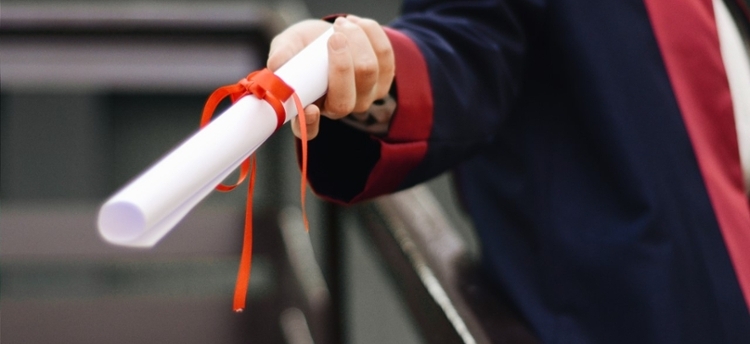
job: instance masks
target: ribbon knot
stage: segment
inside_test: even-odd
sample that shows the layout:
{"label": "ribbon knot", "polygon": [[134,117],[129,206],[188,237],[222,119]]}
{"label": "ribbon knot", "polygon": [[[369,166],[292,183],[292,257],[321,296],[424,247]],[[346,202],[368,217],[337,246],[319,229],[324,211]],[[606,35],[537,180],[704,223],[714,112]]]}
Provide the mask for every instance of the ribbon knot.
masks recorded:
{"label": "ribbon knot", "polygon": [[[266,102],[273,108],[277,118],[276,131],[286,122],[286,114],[284,103],[291,97],[295,104],[299,116],[303,116],[300,122],[302,163],[301,161],[301,189],[300,193],[303,221],[307,233],[309,229],[305,208],[306,177],[307,171],[307,137],[306,122],[304,118],[304,109],[299,98],[293,89],[271,71],[266,68],[250,73],[247,77],[232,85],[223,86],[215,90],[209,97],[204,107],[200,124],[201,129],[209,123],[219,103],[225,98],[229,96],[233,103],[245,96],[250,94]],[[221,184],[216,187],[217,191],[227,192],[233,190],[249,176],[247,199],[242,251],[235,289],[233,307],[236,312],[242,312],[245,307],[246,297],[250,279],[252,252],[252,196],[255,182],[256,166],[256,161],[254,153],[240,164],[240,173],[237,183],[230,185]]]}
{"label": "ribbon knot", "polygon": [[265,99],[266,94],[265,89],[261,87],[256,83],[252,80],[248,80],[246,77],[245,79],[241,79],[238,83],[240,85],[249,93],[254,94],[257,98],[261,99]]}

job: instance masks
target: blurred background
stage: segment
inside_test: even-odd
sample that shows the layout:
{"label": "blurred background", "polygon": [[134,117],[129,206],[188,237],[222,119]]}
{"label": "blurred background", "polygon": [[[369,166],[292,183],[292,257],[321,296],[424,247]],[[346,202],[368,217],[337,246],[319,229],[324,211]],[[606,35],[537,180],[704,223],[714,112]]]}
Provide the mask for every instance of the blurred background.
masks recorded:
{"label": "blurred background", "polygon": [[[280,130],[259,152],[259,174],[255,198],[256,224],[252,279],[246,313],[232,313],[231,302],[240,250],[245,192],[213,193],[154,249],[136,250],[108,245],[99,238],[95,225],[98,206],[115,191],[196,130],[203,104],[210,92],[264,66],[269,40],[288,25],[302,19],[334,13],[355,13],[386,23],[398,15],[399,0],[345,0],[143,1],[66,1],[4,0],[0,6],[0,296],[0,337],[3,343],[353,343],[418,343],[428,341],[404,302],[391,269],[362,226],[362,214],[355,209],[331,206],[311,197],[307,204],[312,226],[308,237],[300,224],[298,192],[299,178],[290,130]],[[448,215],[462,227],[461,238],[475,254],[476,248],[467,223],[451,204],[452,194],[448,175],[430,183],[431,191],[449,206]]]}

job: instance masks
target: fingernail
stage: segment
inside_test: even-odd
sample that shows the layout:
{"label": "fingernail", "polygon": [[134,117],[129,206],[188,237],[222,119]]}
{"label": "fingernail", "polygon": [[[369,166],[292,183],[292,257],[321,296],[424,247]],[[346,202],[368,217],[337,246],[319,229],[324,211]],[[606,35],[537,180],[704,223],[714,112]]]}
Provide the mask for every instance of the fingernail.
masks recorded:
{"label": "fingernail", "polygon": [[356,27],[356,24],[351,20],[347,17],[338,17],[334,23],[334,26],[345,27],[350,27],[348,28]]}
{"label": "fingernail", "polygon": [[333,34],[330,39],[329,43],[331,47],[334,51],[341,51],[346,48],[347,44],[346,38],[341,34]]}
{"label": "fingernail", "polygon": [[356,23],[358,21],[362,18],[359,17],[354,15],[347,15],[347,17],[346,18],[351,21]]}

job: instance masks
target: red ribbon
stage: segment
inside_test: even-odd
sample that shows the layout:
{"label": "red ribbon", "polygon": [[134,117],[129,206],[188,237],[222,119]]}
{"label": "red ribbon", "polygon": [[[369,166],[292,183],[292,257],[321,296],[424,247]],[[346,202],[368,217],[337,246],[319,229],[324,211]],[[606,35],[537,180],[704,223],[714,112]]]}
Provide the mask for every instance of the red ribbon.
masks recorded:
{"label": "red ribbon", "polygon": [[[209,123],[218,104],[229,95],[233,103],[249,94],[267,102],[275,111],[277,118],[277,130],[284,124],[286,117],[284,103],[292,96],[298,112],[300,126],[302,159],[301,174],[301,203],[305,230],[309,232],[309,228],[305,208],[306,179],[307,169],[307,133],[304,109],[299,98],[292,88],[268,69],[253,72],[236,84],[223,86],[214,91],[209,97],[204,107],[200,124],[201,129]],[[249,173],[250,177],[247,196],[243,243],[239,269],[235,287],[233,309],[237,312],[242,312],[246,303],[246,297],[250,279],[252,252],[252,196],[255,182],[256,166],[255,154],[243,161],[240,167],[240,173],[237,183],[230,185],[221,184],[216,187],[217,191],[227,192],[233,190],[246,179]]]}

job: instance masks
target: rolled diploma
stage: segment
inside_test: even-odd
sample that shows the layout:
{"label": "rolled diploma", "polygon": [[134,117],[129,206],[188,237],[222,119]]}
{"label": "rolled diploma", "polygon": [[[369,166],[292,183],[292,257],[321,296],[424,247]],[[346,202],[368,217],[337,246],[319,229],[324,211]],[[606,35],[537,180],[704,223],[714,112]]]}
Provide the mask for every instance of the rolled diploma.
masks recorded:
{"label": "rolled diploma", "polygon": [[[250,95],[242,98],[204,127],[105,202],[99,211],[98,222],[99,233],[108,242],[119,245],[137,247],[151,247],[167,234],[182,218],[261,145],[272,135],[276,128],[277,118],[274,110],[268,103]],[[274,73],[294,89],[304,105],[309,105],[323,95],[327,88],[328,65],[327,42],[334,30],[329,29]],[[285,104],[287,122],[298,114],[291,97]]]}

